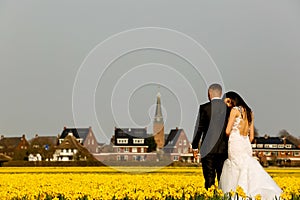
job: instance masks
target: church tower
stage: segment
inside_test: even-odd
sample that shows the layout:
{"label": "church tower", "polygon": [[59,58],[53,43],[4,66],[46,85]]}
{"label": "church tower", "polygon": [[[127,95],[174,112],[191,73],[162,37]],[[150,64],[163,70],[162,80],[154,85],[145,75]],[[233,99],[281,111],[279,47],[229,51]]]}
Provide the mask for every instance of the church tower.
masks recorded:
{"label": "church tower", "polygon": [[154,139],[156,143],[157,147],[158,150],[163,148],[164,146],[165,141],[164,138],[164,123],[162,114],[161,103],[161,96],[159,92],[157,95],[157,99],[155,115],[153,123],[153,129]]}

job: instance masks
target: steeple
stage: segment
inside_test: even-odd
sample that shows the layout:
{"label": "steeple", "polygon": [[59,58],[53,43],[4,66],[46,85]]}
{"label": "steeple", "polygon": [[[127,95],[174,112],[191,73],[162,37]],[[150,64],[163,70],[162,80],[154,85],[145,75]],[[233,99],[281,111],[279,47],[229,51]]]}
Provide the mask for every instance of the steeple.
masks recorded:
{"label": "steeple", "polygon": [[164,140],[164,124],[162,112],[161,105],[161,96],[159,92],[158,91],[157,98],[156,109],[153,124],[153,133],[154,137],[157,147],[158,150],[162,149],[164,146],[165,141]]}
{"label": "steeple", "polygon": [[154,122],[163,123],[163,119],[161,105],[161,94],[159,93],[158,92],[157,97],[156,109],[155,113]]}

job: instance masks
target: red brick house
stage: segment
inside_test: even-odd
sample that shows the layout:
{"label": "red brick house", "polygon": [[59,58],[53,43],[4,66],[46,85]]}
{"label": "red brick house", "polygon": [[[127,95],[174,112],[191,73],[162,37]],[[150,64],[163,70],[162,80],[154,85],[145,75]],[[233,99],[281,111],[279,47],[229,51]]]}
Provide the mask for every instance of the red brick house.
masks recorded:
{"label": "red brick house", "polygon": [[253,142],[252,143],[253,155],[257,157],[264,166],[272,165],[285,166],[299,166],[300,164],[300,148],[284,137],[275,137],[266,136],[262,137],[255,137]]}
{"label": "red brick house", "polygon": [[170,159],[173,161],[182,161],[191,162],[193,159],[193,155],[191,151],[191,145],[188,139],[186,134],[183,129],[179,129],[177,128],[175,129],[171,129],[166,140],[165,145],[163,149],[165,153],[170,155]]}
{"label": "red brick house", "polygon": [[24,134],[23,133],[22,137],[4,137],[3,134],[0,138],[0,153],[1,153],[14,159],[15,160],[26,160],[27,158],[28,151],[29,147],[30,146],[28,141],[26,139]]}
{"label": "red brick house", "polygon": [[[156,153],[149,152],[149,146],[151,141],[151,137],[147,136],[147,128],[116,128],[110,145],[104,145],[99,153],[93,155],[100,161],[131,161],[135,162],[144,161],[151,161],[156,160]],[[154,143],[153,135],[152,137]]]}

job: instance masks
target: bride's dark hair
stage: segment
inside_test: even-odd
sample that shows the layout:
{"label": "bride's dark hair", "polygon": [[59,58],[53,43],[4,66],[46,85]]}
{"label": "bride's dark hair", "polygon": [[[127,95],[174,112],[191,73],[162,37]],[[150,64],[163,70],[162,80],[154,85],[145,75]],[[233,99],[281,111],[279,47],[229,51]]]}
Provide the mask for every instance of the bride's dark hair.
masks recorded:
{"label": "bride's dark hair", "polygon": [[228,98],[232,99],[231,100],[232,105],[235,106],[239,106],[243,107],[246,111],[247,119],[249,123],[249,125],[252,121],[252,113],[251,115],[252,111],[251,108],[247,105],[240,95],[235,92],[231,91],[230,91],[225,94],[224,93],[223,99]]}

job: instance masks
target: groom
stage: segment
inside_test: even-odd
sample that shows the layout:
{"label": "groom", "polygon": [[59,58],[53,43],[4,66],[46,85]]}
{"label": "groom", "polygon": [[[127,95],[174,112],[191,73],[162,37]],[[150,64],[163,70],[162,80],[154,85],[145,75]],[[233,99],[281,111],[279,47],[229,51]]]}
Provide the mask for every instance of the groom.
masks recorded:
{"label": "groom", "polygon": [[201,139],[200,151],[203,173],[205,181],[205,188],[207,189],[215,184],[215,178],[217,174],[218,182],[221,175],[223,164],[227,157],[228,139],[225,132],[226,127],[229,113],[229,110],[226,105],[221,98],[222,93],[222,89],[221,85],[217,84],[213,84],[209,86],[208,93],[209,102],[201,105],[200,106],[199,112],[195,128],[194,137],[192,144],[193,151],[194,153],[194,157],[197,158],[198,152],[198,148],[200,140]]}

